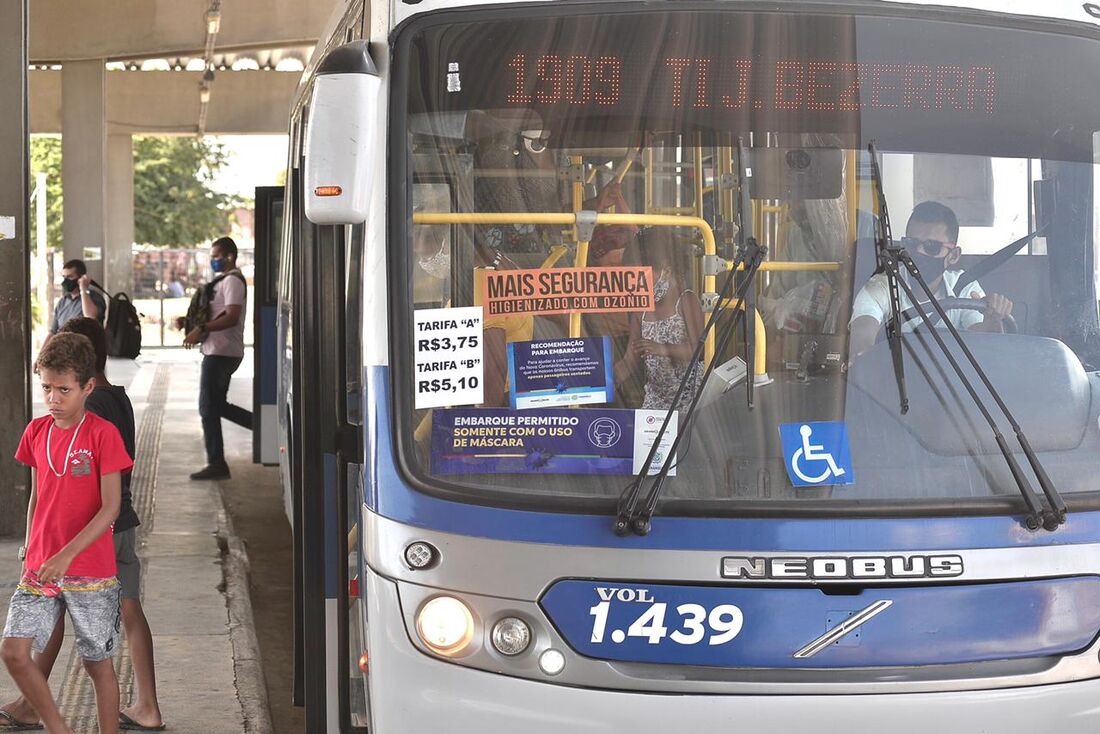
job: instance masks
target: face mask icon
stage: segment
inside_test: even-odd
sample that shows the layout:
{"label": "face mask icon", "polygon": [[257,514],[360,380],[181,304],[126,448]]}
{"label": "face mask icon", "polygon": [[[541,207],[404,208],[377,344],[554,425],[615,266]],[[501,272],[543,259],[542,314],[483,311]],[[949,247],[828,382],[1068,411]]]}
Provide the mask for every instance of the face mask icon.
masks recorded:
{"label": "face mask icon", "polygon": [[594,446],[605,449],[613,446],[618,442],[621,437],[622,433],[620,426],[616,421],[610,418],[599,418],[590,425],[588,432],[589,439]]}

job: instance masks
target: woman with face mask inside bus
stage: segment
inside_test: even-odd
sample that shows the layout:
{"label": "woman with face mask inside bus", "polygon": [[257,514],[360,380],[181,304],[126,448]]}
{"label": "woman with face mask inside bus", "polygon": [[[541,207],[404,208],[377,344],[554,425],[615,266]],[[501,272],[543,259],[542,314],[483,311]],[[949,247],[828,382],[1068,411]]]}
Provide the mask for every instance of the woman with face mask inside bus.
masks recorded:
{"label": "woman with face mask inside bus", "polygon": [[703,328],[703,314],[699,296],[685,286],[689,271],[687,243],[679,241],[669,227],[653,227],[642,231],[636,239],[640,263],[653,268],[655,311],[631,315],[630,341],[623,357],[615,366],[615,382],[620,385],[643,369],[645,375],[643,409],[669,410],[685,372],[691,373],[687,388],[677,408],[686,407],[701,385],[703,366],[699,361],[692,363],[691,358]]}

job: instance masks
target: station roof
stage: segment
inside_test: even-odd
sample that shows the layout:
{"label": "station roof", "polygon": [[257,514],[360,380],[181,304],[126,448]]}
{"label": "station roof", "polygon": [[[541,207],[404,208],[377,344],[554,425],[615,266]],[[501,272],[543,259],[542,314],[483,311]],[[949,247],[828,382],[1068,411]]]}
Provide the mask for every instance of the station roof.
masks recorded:
{"label": "station roof", "polygon": [[74,60],[103,59],[110,61],[155,58],[204,56],[209,13],[217,5],[218,27],[215,50],[220,53],[312,46],[320,36],[331,13],[344,0],[229,0],[223,4],[217,0],[36,0],[30,5],[30,64],[56,64]]}
{"label": "station roof", "polygon": [[35,133],[61,133],[61,70],[70,62],[103,61],[108,71],[106,84],[108,128],[111,132],[150,133],[285,133],[290,103],[301,73],[334,10],[346,0],[156,0],[35,0],[30,7],[29,37],[31,130]]}

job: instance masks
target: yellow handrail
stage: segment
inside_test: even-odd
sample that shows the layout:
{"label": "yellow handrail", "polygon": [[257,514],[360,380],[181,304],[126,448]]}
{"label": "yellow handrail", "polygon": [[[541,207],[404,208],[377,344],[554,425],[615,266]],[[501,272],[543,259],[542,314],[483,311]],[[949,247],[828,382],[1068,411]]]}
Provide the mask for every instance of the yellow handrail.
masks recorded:
{"label": "yellow handrail", "polygon": [[[840,269],[840,263],[824,261],[820,262],[810,261],[769,261],[761,264],[759,271],[784,272],[818,272],[835,271]],[[728,271],[733,263],[726,263],[726,268]],[[744,270],[744,265],[740,265],[739,270]]]}
{"label": "yellow handrail", "polygon": [[651,207],[649,211],[651,215],[678,216],[685,215],[694,216],[695,210],[693,206],[686,206],[684,207]]}
{"label": "yellow handrail", "polygon": [[[426,225],[439,224],[510,224],[555,225],[576,225],[576,213],[488,213],[419,212],[413,214],[413,223]],[[716,255],[716,244],[713,232],[708,222],[702,218],[685,216],[641,214],[597,213],[596,225],[622,225],[690,227],[698,230],[702,234],[704,255]],[[757,374],[764,374],[766,370],[766,334],[760,313],[756,312],[756,336],[755,357]],[[705,360],[708,365],[714,356],[714,333],[710,332],[707,338],[705,349]],[[707,274],[703,279],[703,290],[706,294],[715,292],[716,276]],[[796,263],[800,266],[823,265],[839,265],[835,263]],[[583,254],[587,258],[586,246]],[[578,258],[582,254],[579,249]]]}

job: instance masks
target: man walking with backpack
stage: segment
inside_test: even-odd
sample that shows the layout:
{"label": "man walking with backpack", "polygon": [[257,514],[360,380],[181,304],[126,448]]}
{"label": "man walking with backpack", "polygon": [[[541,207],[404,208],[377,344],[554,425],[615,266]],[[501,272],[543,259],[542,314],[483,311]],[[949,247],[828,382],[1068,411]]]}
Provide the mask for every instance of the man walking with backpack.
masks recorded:
{"label": "man walking with backpack", "polygon": [[225,459],[221,423],[222,416],[248,426],[248,412],[227,402],[227,395],[231,377],[238,368],[244,356],[244,315],[246,303],[246,285],[244,276],[237,267],[237,246],[230,237],[221,237],[212,244],[210,263],[216,277],[201,290],[199,312],[193,316],[194,323],[188,322],[184,344],[188,349],[200,343],[203,356],[200,383],[199,408],[207,457],[207,467],[190,475],[193,480],[228,479],[231,473]]}

